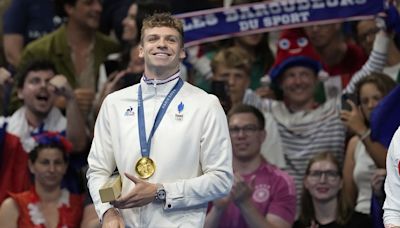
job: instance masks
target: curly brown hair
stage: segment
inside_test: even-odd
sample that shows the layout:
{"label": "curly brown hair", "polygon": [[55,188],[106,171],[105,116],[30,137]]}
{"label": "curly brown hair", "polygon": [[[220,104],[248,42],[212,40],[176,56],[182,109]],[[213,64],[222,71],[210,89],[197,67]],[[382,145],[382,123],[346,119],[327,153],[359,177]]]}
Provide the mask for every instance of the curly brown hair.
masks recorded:
{"label": "curly brown hair", "polygon": [[144,33],[145,30],[150,28],[159,27],[167,27],[172,28],[177,30],[180,36],[180,41],[182,46],[183,46],[183,42],[184,36],[183,26],[182,22],[178,19],[173,17],[170,13],[156,13],[152,15],[147,17],[143,20],[143,25],[142,25],[140,41],[143,43]]}

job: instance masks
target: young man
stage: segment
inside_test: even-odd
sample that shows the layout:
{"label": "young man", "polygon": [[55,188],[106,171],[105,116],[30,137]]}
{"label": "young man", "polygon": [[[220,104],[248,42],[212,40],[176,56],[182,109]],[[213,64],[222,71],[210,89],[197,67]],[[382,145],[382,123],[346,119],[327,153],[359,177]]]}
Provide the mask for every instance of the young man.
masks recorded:
{"label": "young man", "polygon": [[[227,195],[232,185],[232,152],[228,128],[224,112],[217,98],[179,79],[179,65],[185,54],[183,47],[183,32],[182,23],[168,14],[156,14],[144,20],[141,34],[140,55],[145,60],[145,71],[140,83],[108,95],[104,101],[96,122],[93,142],[88,159],[89,167],[87,175],[90,192],[99,217],[103,223],[103,227],[178,227],[203,226],[208,202]],[[101,203],[99,190],[117,168],[122,177],[122,192],[120,197],[110,203]]]}
{"label": "young man", "polygon": [[51,62],[40,60],[34,60],[21,69],[17,78],[18,96],[25,104],[10,117],[0,117],[0,133],[0,141],[5,142],[0,149],[0,202],[5,198],[8,192],[20,192],[28,189],[31,184],[29,173],[27,169],[28,155],[35,145],[34,135],[46,132],[56,132],[65,133],[67,137],[73,144],[75,152],[81,152],[86,148],[87,140],[86,130],[81,112],[80,112],[72,90],[68,83],[57,85],[59,95],[64,96],[67,102],[66,109],[66,117],[53,105],[55,96],[54,87],[49,85],[50,81],[55,77],[55,70],[54,66]]}
{"label": "young man", "polygon": [[211,209],[207,215],[205,227],[272,227],[287,228],[291,227],[295,219],[296,207],[296,192],[293,179],[286,173],[267,162],[260,153],[261,145],[265,139],[268,133],[264,128],[265,124],[264,115],[257,109],[251,106],[240,104],[231,109],[228,115],[228,121],[233,150],[233,169],[235,173],[234,184],[229,196],[218,200],[214,201]]}
{"label": "young man", "polygon": [[[251,58],[248,53],[241,48],[237,47],[230,47],[221,50],[215,55],[211,62],[211,67],[213,75],[212,78],[212,83],[218,83],[222,82],[226,83],[227,91],[220,91],[225,94],[222,99],[230,99],[230,101],[221,101],[221,103],[229,103],[232,107],[243,102],[246,93],[252,93],[252,91],[249,87],[251,79],[250,75],[252,63],[250,60]],[[261,154],[271,163],[281,168],[285,167],[285,163],[283,154],[283,150],[280,136],[278,131],[278,127],[273,117],[268,113],[263,113],[266,120],[265,129],[268,129],[268,139],[263,142],[261,149]]]}
{"label": "young man", "polygon": [[[270,74],[272,81],[278,85],[282,91],[284,102],[267,99],[262,100],[254,94],[246,94],[244,103],[253,105],[263,111],[271,113],[279,126],[279,132],[282,140],[287,168],[288,173],[295,178],[297,191],[297,195],[301,194],[302,183],[306,166],[309,159],[314,155],[323,151],[331,151],[341,161],[344,153],[345,128],[340,119],[341,100],[339,95],[321,104],[317,103],[314,98],[314,93],[318,80],[318,74],[321,69],[321,65],[316,54],[302,30],[296,29],[282,32],[278,45],[278,50],[276,60]],[[381,71],[385,63],[385,59],[387,51],[387,43],[388,39],[385,31],[380,31],[374,44],[374,48],[369,59],[360,71],[356,73],[344,91],[349,93],[353,92],[355,83],[373,71]]]}

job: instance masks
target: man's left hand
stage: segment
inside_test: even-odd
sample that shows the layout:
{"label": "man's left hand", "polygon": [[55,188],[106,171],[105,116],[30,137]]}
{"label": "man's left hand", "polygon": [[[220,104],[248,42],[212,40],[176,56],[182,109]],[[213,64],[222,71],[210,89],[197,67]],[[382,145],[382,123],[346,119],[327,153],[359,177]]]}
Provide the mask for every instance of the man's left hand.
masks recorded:
{"label": "man's left hand", "polygon": [[122,209],[124,209],[136,207],[140,207],[148,204],[152,202],[155,198],[155,193],[156,195],[157,188],[156,184],[151,183],[147,182],[127,173],[125,173],[125,176],[133,182],[135,183],[135,187],[127,195],[123,196],[112,202],[111,203],[114,207]]}

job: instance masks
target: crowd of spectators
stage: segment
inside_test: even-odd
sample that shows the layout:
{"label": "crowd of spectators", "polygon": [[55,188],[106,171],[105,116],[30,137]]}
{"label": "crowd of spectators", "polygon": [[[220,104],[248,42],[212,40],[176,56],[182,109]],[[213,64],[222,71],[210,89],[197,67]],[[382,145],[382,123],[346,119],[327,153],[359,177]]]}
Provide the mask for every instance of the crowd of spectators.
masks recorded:
{"label": "crowd of spectators", "polygon": [[[227,115],[233,151],[234,186],[229,196],[209,203],[205,227],[383,227],[382,214],[373,212],[375,207],[382,208],[385,197],[383,189],[386,173],[387,146],[374,139],[371,116],[377,106],[400,83],[400,48],[395,27],[400,21],[388,21],[384,19],[315,25],[269,33],[236,36],[187,48],[187,58],[181,66],[181,75],[183,79],[217,96]],[[140,82],[144,68],[143,59],[139,58],[142,21],[146,16],[155,12],[169,12],[173,14],[254,2],[258,0],[159,1],[153,0],[9,0],[0,2],[1,25],[0,74],[0,227],[27,226],[41,224],[53,227],[57,224],[75,227],[101,227],[86,187],[85,175],[94,122],[103,100],[108,94]],[[30,217],[27,204],[43,202],[44,207],[36,208],[39,218]],[[275,43],[271,37],[278,37]]]}

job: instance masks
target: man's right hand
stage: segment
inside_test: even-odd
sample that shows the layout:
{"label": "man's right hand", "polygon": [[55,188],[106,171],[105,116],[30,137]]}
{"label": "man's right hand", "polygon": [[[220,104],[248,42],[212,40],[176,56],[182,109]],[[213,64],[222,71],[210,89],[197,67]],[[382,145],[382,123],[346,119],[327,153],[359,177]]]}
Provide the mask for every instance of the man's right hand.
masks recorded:
{"label": "man's right hand", "polygon": [[111,209],[107,210],[103,217],[102,228],[124,228],[125,226],[123,219],[119,212],[114,208],[109,208]]}

